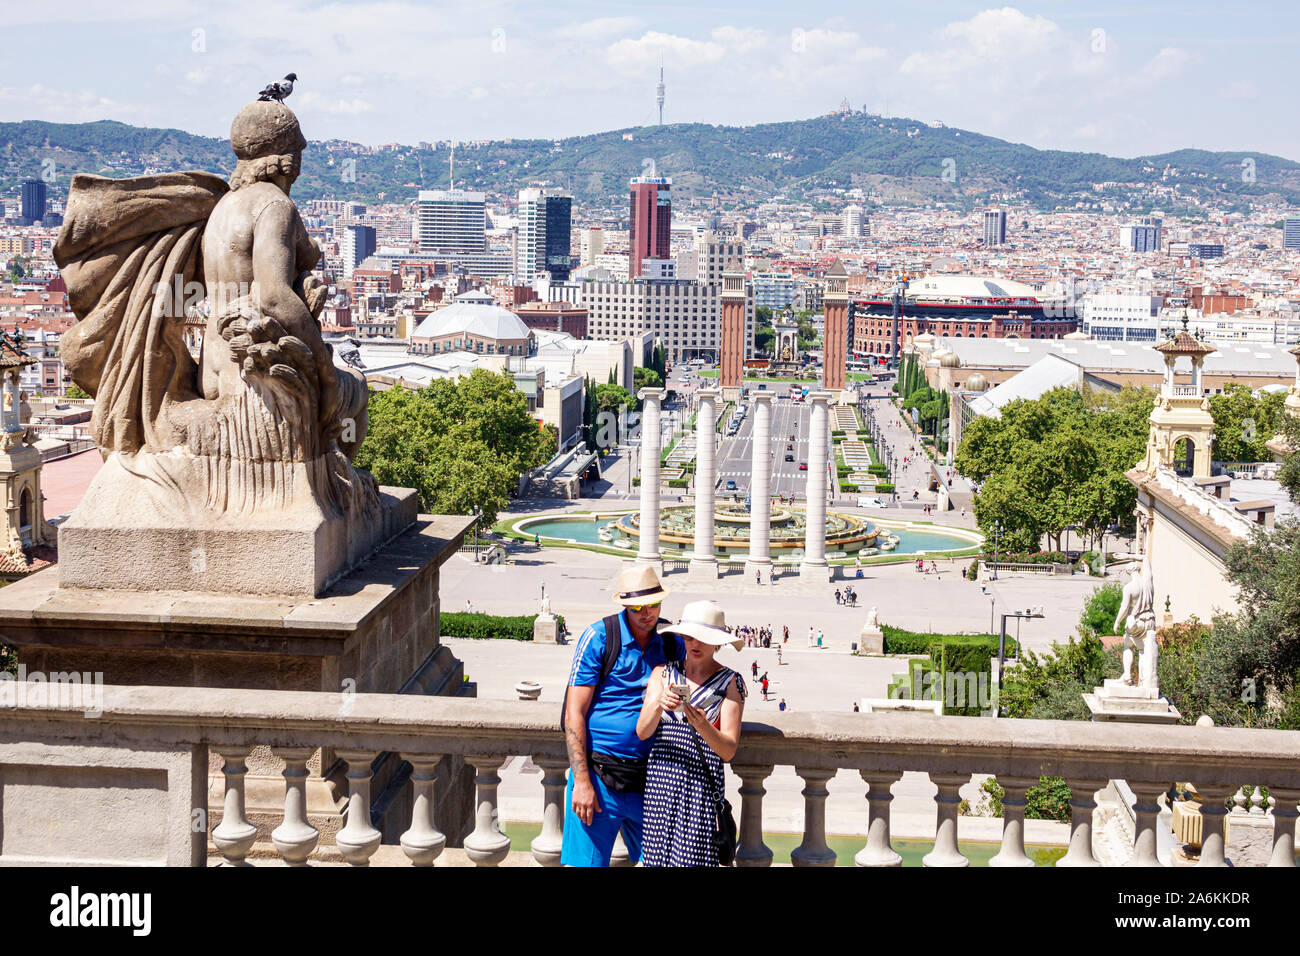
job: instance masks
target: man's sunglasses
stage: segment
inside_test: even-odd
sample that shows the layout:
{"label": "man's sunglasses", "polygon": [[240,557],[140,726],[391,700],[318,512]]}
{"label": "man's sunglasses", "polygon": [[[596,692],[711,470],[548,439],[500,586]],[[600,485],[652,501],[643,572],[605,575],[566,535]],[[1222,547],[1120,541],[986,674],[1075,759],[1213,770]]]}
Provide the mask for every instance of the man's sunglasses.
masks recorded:
{"label": "man's sunglasses", "polygon": [[639,605],[625,605],[630,612],[638,613],[649,607],[658,607],[662,603],[657,601],[652,603]]}

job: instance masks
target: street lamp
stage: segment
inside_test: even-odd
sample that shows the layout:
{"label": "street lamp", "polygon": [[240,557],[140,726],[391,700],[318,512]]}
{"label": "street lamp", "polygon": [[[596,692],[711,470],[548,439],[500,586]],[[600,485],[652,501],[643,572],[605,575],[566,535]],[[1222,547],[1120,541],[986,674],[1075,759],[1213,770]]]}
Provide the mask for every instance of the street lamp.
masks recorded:
{"label": "street lamp", "polygon": [[[999,661],[998,680],[1000,685],[1004,668],[1005,656],[1006,624],[1008,618],[1041,618],[1045,617],[1043,605],[1029,607],[1023,611],[1017,611],[1001,614],[1001,620],[999,646]],[[1018,643],[1017,652],[1018,659],[1022,651]],[[1000,716],[1006,716],[1004,709],[1000,709]]]}

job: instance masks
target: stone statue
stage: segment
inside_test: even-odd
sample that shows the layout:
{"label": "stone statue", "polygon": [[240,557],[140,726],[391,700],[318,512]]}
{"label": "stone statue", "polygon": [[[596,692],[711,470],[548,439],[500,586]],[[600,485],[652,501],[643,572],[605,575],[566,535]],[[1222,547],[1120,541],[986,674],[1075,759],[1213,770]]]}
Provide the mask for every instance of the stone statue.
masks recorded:
{"label": "stone statue", "polygon": [[551,600],[548,594],[543,593],[540,603],[540,616],[544,618],[548,618],[552,616],[552,609]]}
{"label": "stone statue", "polygon": [[[373,478],[350,464],[367,431],[367,387],[360,371],[337,367],[317,325],[327,289],[312,272],[322,257],[289,196],[306,142],[294,113],[277,101],[246,105],[232,123],[231,144],[237,160],[229,184],[205,172],[184,172],[117,180],[81,174],[72,180],[63,227],[54,248],[78,322],[61,340],[61,354],[71,378],[96,399],[90,428],[105,461],[60,541],[78,540],[78,533],[147,525],[175,561],[192,562],[193,530],[244,533],[253,527],[305,535],[299,547],[313,565],[346,564],[371,545],[381,500]],[[207,317],[199,359],[193,360],[182,337],[190,313]],[[73,546],[72,560],[90,560],[94,545],[88,540],[84,556]],[[317,587],[341,569],[316,573]],[[204,569],[214,539],[203,537]]]}
{"label": "stone statue", "polygon": [[869,610],[867,616],[864,627],[879,628],[878,614],[878,610],[876,606],[872,606]]}
{"label": "stone statue", "polygon": [[[1154,607],[1154,586],[1149,554],[1144,554],[1140,572],[1133,572],[1122,593],[1121,603],[1115,623],[1117,631],[1122,625],[1124,638],[1123,663],[1124,667],[1123,680],[1125,684],[1142,686],[1154,690],[1158,688],[1157,664],[1158,647]],[[1132,678],[1133,650],[1140,648],[1137,681]]]}

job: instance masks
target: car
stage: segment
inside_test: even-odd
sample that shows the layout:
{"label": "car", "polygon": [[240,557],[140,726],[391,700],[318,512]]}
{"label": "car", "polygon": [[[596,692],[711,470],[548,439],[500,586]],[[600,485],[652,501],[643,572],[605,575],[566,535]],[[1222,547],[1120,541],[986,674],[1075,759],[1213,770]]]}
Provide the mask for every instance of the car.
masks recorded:
{"label": "car", "polygon": [[725,484],[725,491],[737,491],[737,486],[736,481],[733,479],[728,479]]}
{"label": "car", "polygon": [[801,461],[799,464],[799,471],[806,471],[808,467],[806,461]]}
{"label": "car", "polygon": [[759,390],[766,390],[767,386],[766,387],[766,383],[761,383],[757,386]]}
{"label": "car", "polygon": [[786,446],[786,450],[788,451],[792,451],[793,449],[793,444],[792,442],[788,442]]}
{"label": "car", "polygon": [[862,508],[886,508],[885,503],[878,497],[858,497],[857,502],[857,507]]}
{"label": "car", "polygon": [[792,462],[795,460],[793,454],[786,454],[784,460],[787,462]]}

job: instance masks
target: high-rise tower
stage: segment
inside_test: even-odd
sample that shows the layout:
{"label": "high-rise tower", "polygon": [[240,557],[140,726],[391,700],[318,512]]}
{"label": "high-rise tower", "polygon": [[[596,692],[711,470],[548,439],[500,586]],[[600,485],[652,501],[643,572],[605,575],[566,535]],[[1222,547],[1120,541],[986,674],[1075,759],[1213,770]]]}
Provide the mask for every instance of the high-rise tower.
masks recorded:
{"label": "high-rise tower", "polygon": [[665,100],[665,87],[664,82],[663,67],[661,62],[659,82],[656,89],[656,94],[658,109],[659,121],[659,125],[663,126],[663,108]]}
{"label": "high-rise tower", "polygon": [[642,274],[644,258],[669,259],[671,255],[670,235],[671,229],[671,179],[662,177],[638,177],[630,180],[629,277],[634,279]]}

